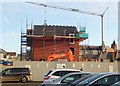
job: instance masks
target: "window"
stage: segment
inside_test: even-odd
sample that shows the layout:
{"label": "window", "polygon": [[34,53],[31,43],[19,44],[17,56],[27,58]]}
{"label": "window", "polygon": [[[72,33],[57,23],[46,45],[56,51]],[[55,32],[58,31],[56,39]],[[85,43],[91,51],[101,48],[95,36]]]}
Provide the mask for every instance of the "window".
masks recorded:
{"label": "window", "polygon": [[71,82],[75,80],[76,80],[76,75],[72,75],[67,77],[62,81],[62,83],[66,83]]}
{"label": "window", "polygon": [[7,69],[9,70],[6,70],[5,75],[11,75],[13,71],[11,69]]}
{"label": "window", "polygon": [[58,76],[62,76],[68,73],[67,71],[58,71],[53,74],[53,75]]}
{"label": "window", "polygon": [[29,69],[27,68],[14,68],[13,70],[13,74],[29,74]]}
{"label": "window", "polygon": [[98,51],[97,50],[93,50],[93,54],[98,54]]}
{"label": "window", "polygon": [[62,74],[58,73],[61,71],[58,71],[54,73],[51,75],[59,76]]}
{"label": "window", "polygon": [[72,82],[79,79],[88,75],[89,74],[73,74],[75,75],[71,75],[67,77],[63,80],[62,81],[63,84],[65,81],[65,83]]}
{"label": "window", "polygon": [[29,74],[30,72],[28,68],[23,68],[22,71],[23,74]]}
{"label": "window", "polygon": [[110,85],[120,80],[120,74],[119,76],[117,75],[109,75],[111,76],[107,76],[102,78],[98,80],[94,83],[91,85],[97,85],[95,84],[100,85],[107,85],[105,84]]}
{"label": "window", "polygon": [[21,69],[16,68],[14,69],[13,70],[13,74],[21,74]]}
{"label": "window", "polygon": [[76,72],[80,72],[78,71],[58,71],[52,74],[53,75],[58,76],[62,76],[69,73]]}
{"label": "window", "polygon": [[70,40],[70,44],[74,44],[74,39],[72,37]]}

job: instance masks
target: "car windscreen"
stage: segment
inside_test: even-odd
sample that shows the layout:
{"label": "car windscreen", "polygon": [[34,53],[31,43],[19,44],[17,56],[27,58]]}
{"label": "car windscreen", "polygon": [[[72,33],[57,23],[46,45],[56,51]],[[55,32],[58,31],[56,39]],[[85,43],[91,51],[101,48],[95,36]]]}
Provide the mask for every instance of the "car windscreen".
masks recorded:
{"label": "car windscreen", "polygon": [[9,69],[6,69],[2,71],[1,70],[0,75],[4,75],[2,74],[4,73]]}
{"label": "car windscreen", "polygon": [[[106,75],[104,74],[95,74],[95,75],[91,77],[86,79],[83,81],[82,81],[77,85],[75,86],[80,86],[85,85],[87,84],[100,77],[103,75]],[[81,84],[82,84],[83,85],[81,85]]]}
{"label": "car windscreen", "polygon": [[96,74],[91,74],[89,75],[88,75],[79,79],[80,80],[77,80],[71,84],[74,84],[72,85],[77,84],[91,77],[95,75]]}

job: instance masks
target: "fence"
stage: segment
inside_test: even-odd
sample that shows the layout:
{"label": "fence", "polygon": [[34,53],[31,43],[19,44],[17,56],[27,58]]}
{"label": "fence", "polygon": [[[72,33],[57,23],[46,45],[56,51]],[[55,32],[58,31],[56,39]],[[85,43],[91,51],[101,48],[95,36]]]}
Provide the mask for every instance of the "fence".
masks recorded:
{"label": "fence", "polygon": [[115,63],[109,62],[48,62],[32,61],[16,61],[13,63],[13,67],[29,67],[32,73],[33,81],[43,81],[43,77],[45,73],[46,74],[49,70],[50,69],[66,68],[69,69],[76,69],[80,70],[82,67],[83,72],[93,72],[97,73],[102,72],[120,72],[120,62],[113,62]]}

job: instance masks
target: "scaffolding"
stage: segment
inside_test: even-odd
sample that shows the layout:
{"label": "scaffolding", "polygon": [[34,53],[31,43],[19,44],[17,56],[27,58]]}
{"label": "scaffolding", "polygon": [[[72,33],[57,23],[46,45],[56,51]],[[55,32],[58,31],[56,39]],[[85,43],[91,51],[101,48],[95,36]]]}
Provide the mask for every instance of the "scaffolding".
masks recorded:
{"label": "scaffolding", "polygon": [[26,33],[21,32],[21,51],[20,49],[21,53],[20,61],[24,61],[22,60],[25,59],[27,55],[25,54],[27,54],[26,50],[27,44],[27,39],[26,41],[27,37],[26,39]]}
{"label": "scaffolding", "polygon": [[[29,47],[27,43],[28,43],[27,40],[28,42],[27,37],[30,36],[34,35],[33,34],[32,29],[33,31],[33,21],[30,26],[29,24],[28,26],[28,20],[26,20],[26,29],[21,28],[21,44],[20,48],[21,46],[20,50],[20,54],[21,52],[20,57],[20,61],[27,60],[31,60],[31,57],[29,56],[33,56],[29,54],[32,54],[32,47]],[[30,31],[32,32],[28,32],[28,29],[32,30]],[[31,35],[29,35],[29,34],[30,34]]]}

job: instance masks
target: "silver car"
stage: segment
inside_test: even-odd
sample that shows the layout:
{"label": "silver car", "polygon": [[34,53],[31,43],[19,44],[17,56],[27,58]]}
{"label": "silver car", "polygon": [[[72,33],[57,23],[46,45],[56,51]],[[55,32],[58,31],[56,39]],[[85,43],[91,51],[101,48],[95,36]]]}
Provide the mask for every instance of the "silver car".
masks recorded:
{"label": "silver car", "polygon": [[110,86],[114,83],[120,81],[120,73],[100,73],[98,74],[97,74],[81,82],[77,85],[75,86]]}
{"label": "silver car", "polygon": [[70,83],[81,78],[91,74],[92,73],[83,73],[79,72],[75,72],[73,73],[69,73],[63,76],[62,77],[49,82],[44,82],[40,85],[38,86],[61,86],[67,83]]}

